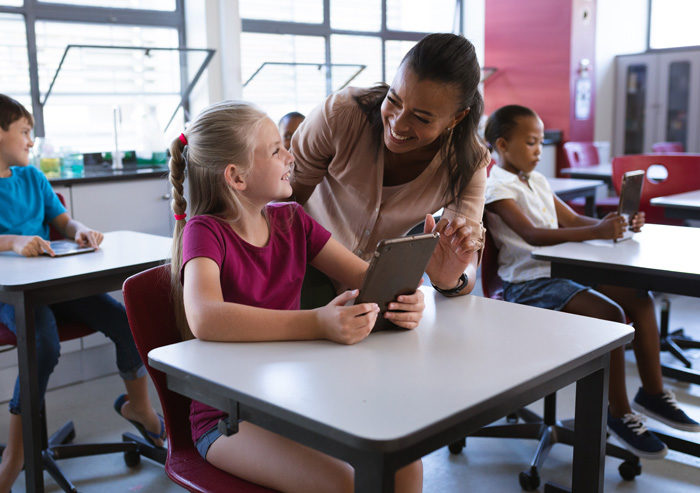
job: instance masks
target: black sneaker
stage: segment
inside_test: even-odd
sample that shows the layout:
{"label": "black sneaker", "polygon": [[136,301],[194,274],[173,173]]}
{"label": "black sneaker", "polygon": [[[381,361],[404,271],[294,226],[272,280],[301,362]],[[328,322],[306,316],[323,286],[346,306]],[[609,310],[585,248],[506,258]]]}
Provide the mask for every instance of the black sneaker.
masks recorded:
{"label": "black sneaker", "polygon": [[676,429],[692,432],[700,432],[700,424],[691,418],[680,408],[672,391],[668,390],[664,390],[661,394],[655,395],[648,394],[640,387],[631,405],[633,409]]}
{"label": "black sneaker", "polygon": [[665,457],[668,451],[667,446],[655,435],[647,429],[643,422],[645,418],[639,414],[633,413],[626,414],[621,418],[614,418],[608,410],[608,416],[607,421],[608,431],[613,435],[628,449],[636,455],[643,458],[652,459],[661,459]]}

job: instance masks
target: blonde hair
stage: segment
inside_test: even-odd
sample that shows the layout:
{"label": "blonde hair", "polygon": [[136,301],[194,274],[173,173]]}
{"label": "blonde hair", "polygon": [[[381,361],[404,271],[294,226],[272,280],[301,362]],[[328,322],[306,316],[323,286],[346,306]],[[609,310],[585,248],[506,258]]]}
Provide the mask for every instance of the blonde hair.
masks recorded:
{"label": "blonde hair", "polygon": [[[241,208],[239,198],[229,187],[224,178],[224,170],[228,164],[235,164],[240,173],[245,174],[252,165],[256,134],[261,124],[267,116],[262,110],[250,103],[239,101],[224,101],[213,105],[202,111],[184,133],[187,144],[176,138],[170,145],[169,179],[172,185],[172,210],[175,215],[186,214],[188,203],[183,194],[185,175],[188,180],[190,217],[201,215],[211,215],[227,221],[235,221],[239,216]],[[171,272],[171,284],[177,325],[184,340],[193,338],[185,316],[180,272],[182,265],[182,235],[186,222],[185,218],[176,220],[173,237]]]}

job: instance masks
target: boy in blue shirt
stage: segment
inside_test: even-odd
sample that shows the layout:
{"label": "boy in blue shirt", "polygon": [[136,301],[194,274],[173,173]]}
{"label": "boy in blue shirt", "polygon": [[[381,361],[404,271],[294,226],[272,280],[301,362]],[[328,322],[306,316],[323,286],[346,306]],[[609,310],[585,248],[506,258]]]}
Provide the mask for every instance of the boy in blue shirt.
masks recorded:
{"label": "boy in blue shirt", "polygon": [[[43,174],[29,163],[29,152],[33,144],[32,137],[33,117],[18,101],[0,93],[0,251],[13,251],[19,255],[31,257],[46,253],[54,255],[49,243],[49,224],[64,235],[82,245],[99,246],[103,238],[102,233],[91,229],[70,217]],[[101,331],[115,343],[117,365],[127,391],[115,401],[114,408],[122,416],[136,426],[147,441],[161,447],[165,437],[164,422],[152,407],[148,394],[146,371],[134,344],[123,305],[104,294],[38,308],[35,312],[38,375],[40,395],[43,400],[49,377],[58,361],[60,350],[55,314],[60,314]],[[11,414],[7,445],[3,452],[0,464],[0,492],[8,491],[21,471],[24,459],[19,394],[19,379],[17,379],[9,408]],[[0,302],[0,322],[16,333],[14,306]]]}

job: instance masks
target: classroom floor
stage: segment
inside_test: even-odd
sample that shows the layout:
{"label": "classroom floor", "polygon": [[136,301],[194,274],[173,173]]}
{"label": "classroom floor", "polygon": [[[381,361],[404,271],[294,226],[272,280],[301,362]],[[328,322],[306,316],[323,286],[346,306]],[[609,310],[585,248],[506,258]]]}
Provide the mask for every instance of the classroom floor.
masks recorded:
{"label": "classroom floor", "polygon": [[[526,440],[482,438],[469,438],[463,453],[453,456],[443,447],[424,458],[424,492],[429,493],[443,493],[473,491],[514,492],[521,491],[517,478],[519,472],[526,469],[535,450],[535,442]],[[124,431],[134,431],[130,425],[116,415],[111,407],[114,398],[124,391],[120,379],[113,375],[47,392],[47,405],[50,432],[70,418],[76,423],[77,441],[117,441]],[[115,493],[120,492],[173,492],[184,491],[169,480],[159,465],[144,459],[138,467],[130,469],[125,466],[121,453],[60,461],[60,466],[81,492]],[[617,471],[620,461],[613,458],[606,458],[605,479],[605,492],[645,492],[672,491],[676,493],[697,492],[700,486],[700,459],[671,451],[664,461],[642,460],[642,475],[631,482],[623,481]],[[700,339],[700,325],[697,315],[700,311],[700,299],[672,296],[671,327],[683,326],[695,339]],[[555,445],[541,472],[542,480],[568,485],[570,481],[572,449],[564,445]],[[700,386],[681,383],[666,379],[665,385],[674,391],[686,411],[696,419],[700,419]],[[558,417],[563,418],[572,417],[574,408],[574,385],[558,392]],[[632,353],[627,351],[627,383],[629,395],[634,395],[639,383]],[[7,432],[7,413],[0,411],[0,441],[5,441]],[[60,491],[51,478],[45,473],[46,492]],[[25,491],[22,474],[12,490],[16,493]],[[541,412],[541,401],[530,406],[534,411]],[[700,350],[692,354],[699,367]],[[686,433],[692,439],[700,442],[700,436]],[[152,389],[152,399],[157,402],[156,392]]]}

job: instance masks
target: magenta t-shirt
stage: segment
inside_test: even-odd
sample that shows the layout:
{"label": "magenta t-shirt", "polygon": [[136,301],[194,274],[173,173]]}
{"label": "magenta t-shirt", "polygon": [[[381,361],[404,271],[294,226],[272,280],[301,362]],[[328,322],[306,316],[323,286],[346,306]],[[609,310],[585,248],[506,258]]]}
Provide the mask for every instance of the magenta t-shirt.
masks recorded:
{"label": "magenta t-shirt", "polygon": [[[181,275],[182,281],[185,264],[193,258],[200,257],[210,258],[218,264],[220,271],[220,281],[224,301],[271,309],[288,310],[299,310],[301,289],[307,265],[320,251],[330,238],[330,233],[317,223],[297,203],[276,203],[267,205],[266,210],[270,226],[270,237],[267,245],[259,247],[250,244],[240,238],[226,222],[211,216],[196,216],[187,222],[183,234],[183,255]],[[192,437],[194,442],[226,415],[222,411],[193,400],[191,404],[190,417]]]}

